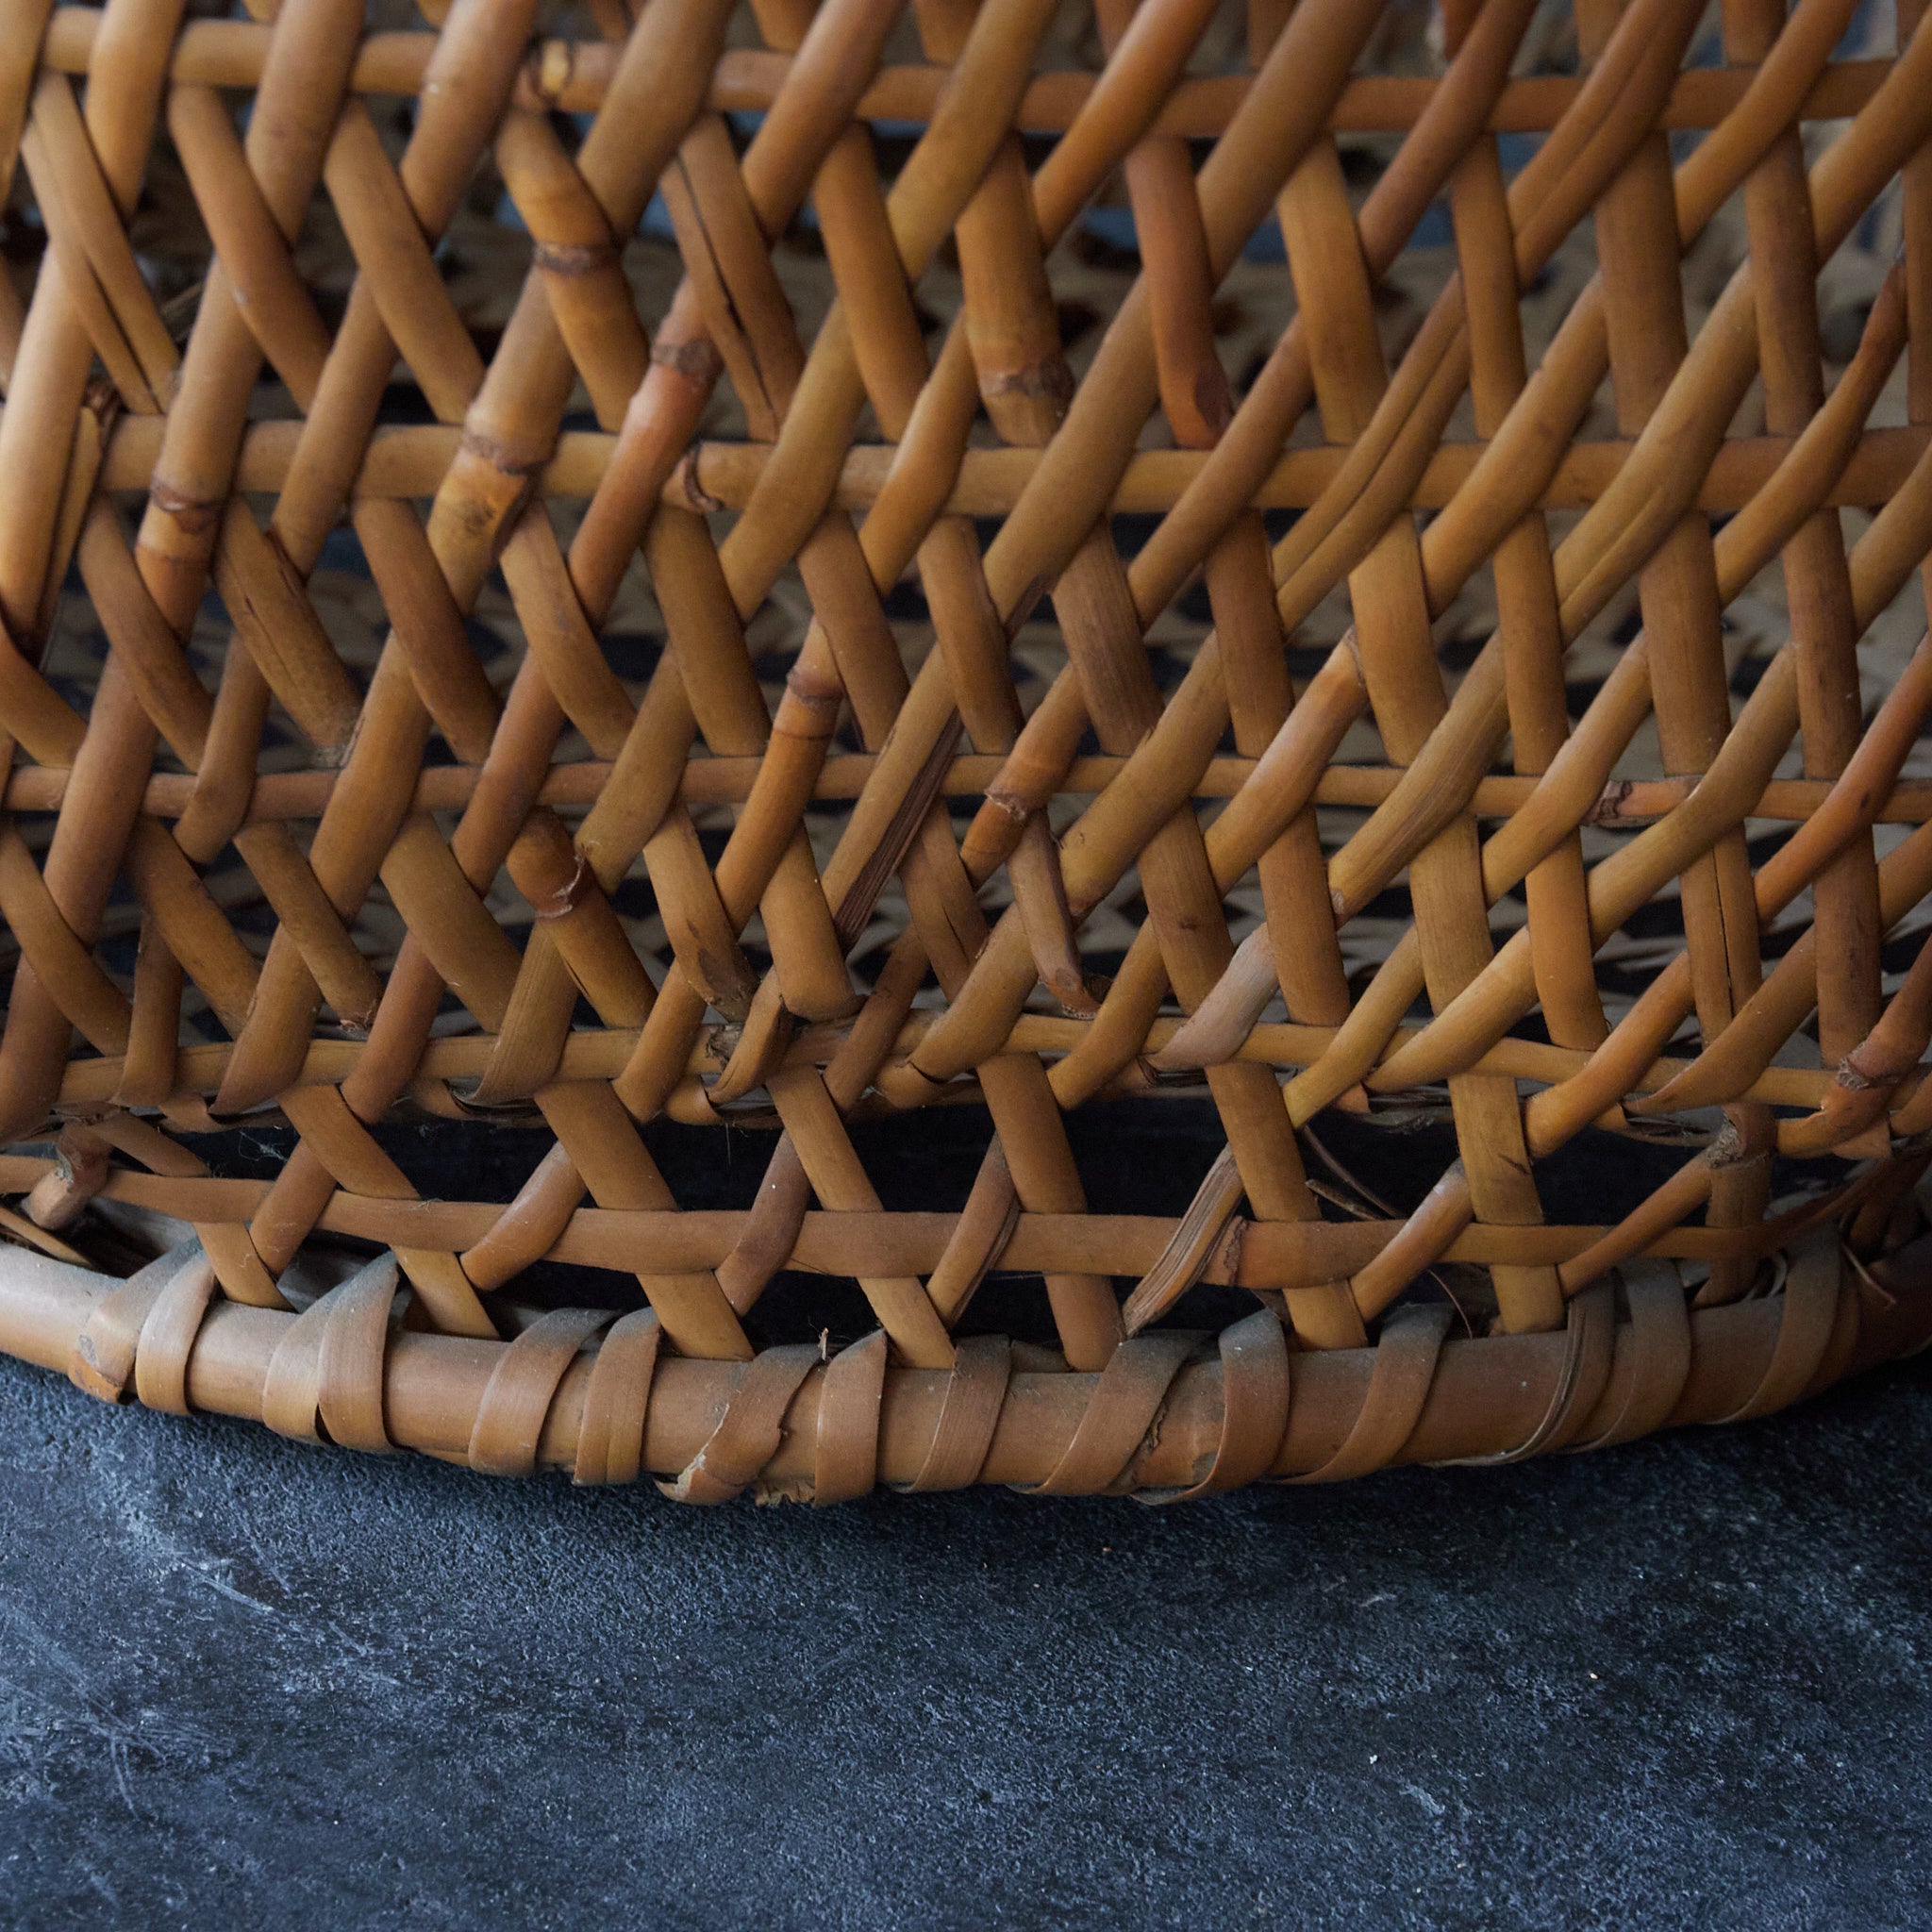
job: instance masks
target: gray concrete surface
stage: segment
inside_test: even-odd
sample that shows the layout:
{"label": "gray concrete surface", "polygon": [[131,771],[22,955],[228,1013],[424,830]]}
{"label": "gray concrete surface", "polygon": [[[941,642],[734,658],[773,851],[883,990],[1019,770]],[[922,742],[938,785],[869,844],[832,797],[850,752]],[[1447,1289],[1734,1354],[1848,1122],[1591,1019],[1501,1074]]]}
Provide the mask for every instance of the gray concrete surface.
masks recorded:
{"label": "gray concrete surface", "polygon": [[1906,1365],[1773,1422],[1503,1471],[1407,1471],[1336,1491],[1272,1491],[1163,1513],[1121,1501],[1043,1504],[999,1492],[874,1502],[834,1512],[679,1509],[652,1493],[498,1483],[428,1462],[300,1450],[245,1424],[100,1408],[49,1374],[0,1364],[0,1921],[21,1926],[937,1926],[1922,1927],[1932,1921],[1931,1365]]}

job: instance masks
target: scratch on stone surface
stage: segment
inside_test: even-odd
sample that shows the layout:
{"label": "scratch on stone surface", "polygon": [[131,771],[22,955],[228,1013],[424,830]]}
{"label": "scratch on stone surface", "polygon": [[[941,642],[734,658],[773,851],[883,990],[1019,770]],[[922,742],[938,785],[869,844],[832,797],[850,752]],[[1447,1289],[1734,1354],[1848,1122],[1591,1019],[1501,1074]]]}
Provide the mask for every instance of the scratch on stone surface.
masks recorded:
{"label": "scratch on stone surface", "polygon": [[219,1594],[249,1609],[272,1616],[277,1614],[272,1606],[238,1589],[216,1573],[217,1568],[226,1568],[226,1563],[192,1562],[184,1559],[175,1565],[177,1571]]}
{"label": "scratch on stone surface", "polygon": [[[142,1816],[134,1801],[128,1773],[130,1746],[138,1740],[132,1732],[102,1710],[84,1683],[69,1680],[75,1701],[66,1705],[18,1679],[0,1677],[0,1687],[17,1706],[36,1706],[49,1713],[47,1722],[38,1726],[14,1728],[5,1741],[27,1744],[37,1740],[43,1745],[47,1736],[66,1724],[75,1725],[85,1734],[106,1743],[115,1785],[132,1816]],[[44,1641],[35,1642],[35,1633],[26,1632],[26,1641],[45,1656],[61,1674],[69,1674],[64,1658]]]}
{"label": "scratch on stone surface", "polygon": [[128,1776],[127,1760],[127,1744],[125,1738],[116,1737],[109,1740],[108,1750],[117,1788],[130,1814],[138,1818],[142,1815],[134,1800]]}
{"label": "scratch on stone surface", "polygon": [[[0,1598],[0,1621],[4,1621],[25,1649],[36,1655],[44,1665],[62,1677],[92,1716],[94,1702],[89,1679],[79,1665],[21,1612]],[[15,1690],[42,1702],[52,1702],[40,1693],[15,1680],[9,1680]],[[101,1735],[114,1735],[108,1727],[101,1725]]]}

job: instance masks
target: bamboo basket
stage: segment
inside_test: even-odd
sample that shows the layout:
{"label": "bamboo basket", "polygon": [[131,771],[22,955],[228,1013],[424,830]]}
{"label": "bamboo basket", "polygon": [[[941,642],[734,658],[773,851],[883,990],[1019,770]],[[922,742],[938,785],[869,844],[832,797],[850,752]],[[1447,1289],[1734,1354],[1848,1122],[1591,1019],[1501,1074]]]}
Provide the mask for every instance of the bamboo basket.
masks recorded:
{"label": "bamboo basket", "polygon": [[0,24],[0,721],[10,753],[0,854],[10,981],[0,1063],[0,1346],[107,1399],[258,1418],[286,1436],[605,1483],[653,1474],[693,1502],[1003,1484],[1168,1498],[1419,1461],[1502,1460],[1766,1412],[1932,1338],[1932,1243],[1914,1191],[1932,1158],[1932,956],[1919,950],[1932,866],[1931,662],[1914,575],[1932,549],[1932,24],[1836,0],[1444,0],[1440,15],[1348,0],[423,0],[11,3]]}

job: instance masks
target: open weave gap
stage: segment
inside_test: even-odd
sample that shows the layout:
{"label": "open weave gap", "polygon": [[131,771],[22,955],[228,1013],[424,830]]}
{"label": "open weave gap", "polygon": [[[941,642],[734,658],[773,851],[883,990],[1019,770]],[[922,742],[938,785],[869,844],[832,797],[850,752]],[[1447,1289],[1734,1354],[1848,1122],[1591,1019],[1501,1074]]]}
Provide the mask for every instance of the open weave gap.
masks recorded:
{"label": "open weave gap", "polygon": [[1921,908],[1932,884],[1931,661],[1917,575],[1932,543],[1932,41],[1911,3],[1874,26],[1847,0],[1446,0],[1435,16],[1339,1],[758,0],[445,1],[254,0],[231,20],[171,0],[26,4],[0,27],[0,725],[11,748],[0,850],[9,992],[0,1054],[0,1184],[18,1279],[0,1270],[0,1341],[106,1395],[259,1415],[289,1435],[610,1481],[654,1472],[684,1501],[972,1483],[1194,1496],[1268,1475],[1332,1479],[1407,1459],[1500,1459],[1764,1411],[1922,1338],[1932,991]]}

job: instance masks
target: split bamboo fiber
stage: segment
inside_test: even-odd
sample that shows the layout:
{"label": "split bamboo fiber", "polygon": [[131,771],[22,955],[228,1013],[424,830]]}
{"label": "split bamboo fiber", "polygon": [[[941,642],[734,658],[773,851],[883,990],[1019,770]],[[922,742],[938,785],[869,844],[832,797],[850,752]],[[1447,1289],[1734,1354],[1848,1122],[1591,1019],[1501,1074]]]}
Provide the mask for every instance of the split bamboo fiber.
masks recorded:
{"label": "split bamboo fiber", "polygon": [[[1037,0],[423,0],[420,16],[345,0],[109,0],[103,8],[14,0],[0,25],[0,724],[9,752],[0,857],[11,976],[0,1057],[0,1345],[106,1398],[258,1417],[286,1436],[612,1482],[653,1473],[689,1501],[971,1485],[1174,1497],[1424,1460],[1501,1460],[1765,1412],[1932,1337],[1932,1246],[1914,1191],[1932,1158],[1932,958],[1917,949],[1932,874],[1931,658],[1915,576],[1932,550],[1932,27],[1914,0],[1866,47],[1844,0],[1447,0],[1421,42],[1359,0],[1099,0],[1091,13]],[[665,1150],[696,1133],[721,1174],[739,1124],[758,1163],[731,1201],[679,1199]],[[1219,1131],[1212,1164],[1159,1138],[1179,1096]],[[428,1199],[405,1168],[425,1145],[484,1196]],[[1143,1212],[1090,1209],[1097,1147],[1151,1163],[1107,1182]],[[1443,1124],[1357,1167],[1387,1116]],[[881,1123],[924,1191],[880,1190]],[[480,1142],[531,1150],[507,1184]],[[802,1275],[842,1314],[798,1317]]]}

